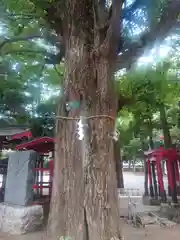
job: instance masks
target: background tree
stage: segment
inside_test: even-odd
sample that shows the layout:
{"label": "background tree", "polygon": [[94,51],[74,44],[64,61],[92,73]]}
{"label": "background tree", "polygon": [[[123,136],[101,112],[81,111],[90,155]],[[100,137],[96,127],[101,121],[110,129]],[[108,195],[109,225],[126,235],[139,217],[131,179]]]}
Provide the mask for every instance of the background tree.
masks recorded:
{"label": "background tree", "polygon": [[[58,115],[64,115],[63,121],[57,123],[57,150],[55,164],[55,172],[52,199],[52,205],[49,224],[49,230],[55,239],[68,236],[78,239],[121,239],[119,227],[118,201],[116,190],[115,166],[113,159],[113,141],[111,136],[114,131],[114,122],[111,117],[98,117],[89,119],[88,124],[91,133],[88,141],[84,143],[86,154],[84,159],[80,153],[80,144],[75,135],[76,123],[69,119],[83,115],[85,108],[89,116],[106,115],[116,117],[118,96],[112,85],[114,71],[125,66],[130,67],[137,57],[141,55],[145,47],[157,40],[162,40],[176,21],[179,13],[179,1],[164,1],[159,5],[159,1],[149,4],[145,1],[134,1],[130,5],[126,2],[113,0],[112,3],[104,1],[81,1],[77,0],[57,1],[44,1],[42,5],[39,1],[7,0],[6,5],[9,11],[4,13],[33,15],[38,26],[44,25],[47,30],[47,24],[55,33],[65,50],[65,64],[66,72],[64,86],[65,91],[62,102],[81,101],[80,108],[74,115],[74,111],[59,111]],[[131,38],[132,29],[143,29],[140,38],[136,34]],[[44,28],[39,28],[38,35],[45,36]],[[151,18],[153,12],[156,17],[154,23]],[[27,38],[36,39],[36,35]],[[144,17],[139,22],[139,15]],[[64,51],[61,46],[60,55]],[[45,61],[53,59],[45,57]],[[57,58],[59,63],[62,58]],[[154,9],[158,9],[155,14]],[[76,100],[72,97],[76,95]],[[65,109],[65,103],[62,108]],[[69,120],[65,120],[68,116]]]}
{"label": "background tree", "polygon": [[[164,143],[166,148],[171,147],[171,136],[174,131],[169,131],[173,125],[172,116],[170,119],[170,112],[175,113],[174,117],[177,116],[177,109],[175,110],[173,106],[177,103],[179,92],[179,79],[177,75],[172,73],[178,72],[174,68],[175,64],[174,60],[168,61],[164,60],[159,62],[154,62],[154,66],[143,66],[134,68],[130,72],[126,74],[121,77],[120,84],[120,89],[121,93],[128,94],[129,98],[133,99],[128,107],[127,105],[128,112],[126,111],[127,116],[131,113],[133,120],[127,131],[131,131],[131,136],[129,136],[129,142],[124,145],[125,153],[131,153],[130,149],[132,149],[138,137],[141,141],[141,149],[144,151],[148,149],[146,145],[147,141],[151,149],[156,148],[160,146],[160,136],[164,135]],[[147,180],[146,161],[145,164],[145,193],[147,194],[148,190],[147,185]],[[135,158],[136,156],[134,151],[134,156],[129,156],[129,160]],[[175,125],[177,124],[177,120],[173,117]],[[120,112],[120,116],[122,116],[123,112]],[[173,140],[175,137],[173,135]],[[176,62],[177,65],[177,59]]]}

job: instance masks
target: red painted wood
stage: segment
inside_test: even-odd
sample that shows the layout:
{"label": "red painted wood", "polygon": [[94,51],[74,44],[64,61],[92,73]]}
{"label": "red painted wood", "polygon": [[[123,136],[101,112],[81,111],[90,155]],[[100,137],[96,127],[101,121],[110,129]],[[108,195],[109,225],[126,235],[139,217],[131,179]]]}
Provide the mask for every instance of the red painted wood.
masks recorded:
{"label": "red painted wood", "polygon": [[48,185],[42,186],[38,185],[33,185],[33,189],[48,189],[52,186]]}
{"label": "red painted wood", "polygon": [[11,137],[12,140],[21,139],[25,137],[28,138],[28,139],[33,137],[32,133],[30,132],[32,131],[27,130],[29,131],[25,131],[21,133],[16,134]]}
{"label": "red painted wood", "polygon": [[164,188],[163,175],[161,164],[161,161],[160,160],[156,162],[158,177],[158,181],[160,188],[161,192],[163,193],[164,192]]}
{"label": "red painted wood", "polygon": [[34,168],[35,171],[49,171],[51,169],[47,168],[43,168],[39,167],[41,168]]}
{"label": "red painted wood", "polygon": [[16,146],[16,150],[33,150],[40,153],[47,153],[53,151],[54,151],[54,145],[55,141],[54,138],[46,137],[41,137],[43,138],[32,139],[34,140],[21,144],[20,144]]}

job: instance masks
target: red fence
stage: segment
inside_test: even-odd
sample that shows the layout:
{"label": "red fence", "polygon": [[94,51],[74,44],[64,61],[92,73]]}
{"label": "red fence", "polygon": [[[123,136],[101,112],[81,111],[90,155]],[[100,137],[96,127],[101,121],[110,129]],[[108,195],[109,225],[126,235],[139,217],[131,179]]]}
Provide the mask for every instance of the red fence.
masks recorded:
{"label": "red fence", "polygon": [[34,169],[35,173],[35,185],[34,183],[33,187],[35,193],[35,197],[36,199],[40,198],[44,196],[46,196],[50,198],[52,190],[53,172],[54,164],[54,160],[51,160],[49,166],[49,168],[45,168],[43,167],[43,163],[40,163],[41,166],[37,167]]}

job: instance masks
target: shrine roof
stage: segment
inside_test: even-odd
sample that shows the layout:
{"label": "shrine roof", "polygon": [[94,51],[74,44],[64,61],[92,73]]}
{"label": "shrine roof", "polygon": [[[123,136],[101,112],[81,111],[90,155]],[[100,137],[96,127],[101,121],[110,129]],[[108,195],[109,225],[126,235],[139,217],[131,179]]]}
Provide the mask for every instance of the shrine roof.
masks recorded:
{"label": "shrine roof", "polygon": [[50,152],[54,150],[54,138],[48,137],[40,137],[42,138],[37,138],[32,140],[25,143],[20,144],[16,146],[16,150],[33,150],[42,154],[42,153],[46,153]]}

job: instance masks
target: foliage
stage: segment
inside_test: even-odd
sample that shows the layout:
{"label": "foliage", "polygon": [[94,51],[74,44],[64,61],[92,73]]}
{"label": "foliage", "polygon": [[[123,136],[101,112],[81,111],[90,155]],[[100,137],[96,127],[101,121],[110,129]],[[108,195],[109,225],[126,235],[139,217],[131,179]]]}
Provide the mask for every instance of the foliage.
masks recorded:
{"label": "foliage", "polygon": [[[166,59],[158,63],[154,63],[151,67],[150,65],[133,68],[130,72],[124,74],[120,77],[119,86],[120,92],[132,99],[131,104],[122,110],[120,112],[119,116],[123,119],[131,117],[131,121],[128,126],[124,125],[123,121],[119,121],[122,123],[120,129],[122,146],[126,155],[128,154],[131,160],[133,155],[136,156],[139,149],[142,148],[142,144],[149,142],[149,148],[153,145],[155,147],[160,146],[160,138],[163,134],[164,127],[170,130],[171,137],[173,143],[177,143],[179,138],[179,128],[178,124],[179,114],[179,108],[177,104],[179,101],[179,95],[180,85],[178,73],[178,68],[174,67],[178,64],[178,60],[175,58],[168,61]],[[160,114],[160,108],[162,104],[165,106],[167,121],[167,126],[162,125]],[[141,147],[134,148],[135,144],[140,140],[141,142]],[[169,55],[173,54],[171,51]],[[175,74],[168,74],[173,72]],[[170,50],[174,52],[174,49]]]}
{"label": "foliage", "polygon": [[53,137],[54,135],[55,120],[55,116],[57,104],[57,98],[50,98],[49,100],[43,103],[39,104],[36,110],[38,117],[35,117],[30,120],[30,125],[32,132],[33,136],[37,137],[42,136],[49,136]]}
{"label": "foliage", "polygon": [[179,144],[180,142],[180,130],[177,126],[173,126],[170,130],[171,135],[173,143],[175,144]]}
{"label": "foliage", "polygon": [[[105,3],[102,9],[98,1],[87,2],[87,7],[84,4],[84,9],[78,9],[78,4],[86,2],[74,0],[70,1],[48,0],[41,1],[37,0],[5,0],[4,18],[4,25],[8,26],[6,35],[1,38],[0,48],[1,60],[0,65],[4,83],[6,76],[10,77],[13,67],[16,78],[16,82],[21,81],[26,98],[22,99],[22,88],[18,90],[21,94],[17,95],[16,103],[10,108],[9,96],[15,98],[15,94],[12,91],[7,94],[2,90],[2,98],[13,114],[18,114],[17,105],[22,106],[24,103],[29,120],[33,132],[38,136],[51,134],[54,124],[54,114],[56,101],[50,103],[47,100],[51,97],[52,93],[47,96],[49,91],[55,92],[57,82],[57,78],[62,84],[63,78],[63,64],[59,65],[63,59],[66,47],[70,46],[68,33],[72,33],[73,37],[77,35],[87,39],[87,47],[91,57],[87,59],[93,58],[93,64],[99,59],[98,54],[102,52],[103,47],[107,45],[109,50],[118,44],[118,49],[112,50],[112,60],[117,57],[117,61],[110,64],[116,69],[122,68],[124,63],[126,68],[130,68],[134,62],[144,51],[146,47],[151,47],[155,40],[162,40],[167,34],[176,20],[180,11],[178,1],[154,1],[134,0],[130,5],[126,0],[123,7],[120,5],[122,1],[99,1]],[[176,94],[177,87],[167,81],[167,65],[165,64],[136,71],[132,70],[129,74],[125,76],[124,86],[120,86],[121,92],[133,99],[133,104],[127,107],[126,112],[132,117],[128,124],[129,128],[120,126],[124,132],[124,141],[123,145],[124,151],[134,157],[138,157],[140,150],[144,150],[146,141],[149,140],[149,145],[151,145],[153,138],[153,130],[155,127],[153,120],[154,115],[158,110],[160,113],[160,120],[162,120],[161,112]],[[89,160],[102,146],[97,146],[94,137],[93,140],[91,155],[89,155]],[[69,160],[77,157],[73,153],[69,155],[61,154],[67,157],[66,162],[67,168],[71,165]],[[91,16],[93,21],[85,21],[87,12]],[[103,87],[103,80],[101,89],[106,89],[108,94],[109,83]],[[102,99],[100,94],[95,97],[100,103],[100,107]],[[70,145],[69,151],[74,149],[66,139],[64,142]],[[105,175],[100,177],[100,182],[105,182]],[[85,24],[92,22],[92,29]],[[103,144],[106,148],[106,138],[103,138]],[[103,21],[98,21],[101,16],[103,10]],[[70,60],[70,54],[66,51],[66,55]],[[79,81],[78,76],[76,80],[75,74],[74,81]],[[99,42],[97,47],[96,41],[97,37]],[[26,100],[31,98],[31,104]],[[87,212],[84,207],[85,218]],[[75,165],[71,167],[74,172]],[[106,154],[107,161],[110,157]],[[66,78],[69,85],[69,77]],[[100,33],[99,38],[96,32]],[[101,85],[97,80],[97,85]],[[106,137],[106,134],[100,138]],[[94,104],[92,97],[92,105]]]}
{"label": "foliage", "polygon": [[[4,2],[4,7],[1,11],[1,19],[3,26],[6,30],[0,38],[1,70],[5,72],[1,77],[8,77],[8,81],[1,85],[0,90],[2,113],[9,113],[19,118],[19,121],[27,121],[31,118],[31,125],[38,127],[40,135],[45,134],[42,126],[50,124],[45,122],[51,122],[50,127],[54,117],[55,105],[50,104],[50,101],[43,97],[49,92],[57,91],[59,94],[59,83],[62,83],[64,74],[64,68],[63,64],[53,65],[49,65],[47,60],[58,53],[61,49],[57,32],[53,22],[49,22],[48,13],[50,5],[53,9],[57,7],[57,11],[53,14],[58,23],[59,21],[57,14],[60,6],[57,1],[44,1],[43,4],[35,0],[29,0],[25,2],[22,0],[8,0]],[[152,118],[153,129],[161,129],[159,119],[154,120],[154,114],[157,114],[159,100],[167,105],[178,97],[179,84],[169,84],[169,75],[167,74],[172,63],[164,62],[153,68],[142,67],[137,69],[133,69],[120,80],[120,92],[126,96],[128,95],[135,104],[126,107],[126,113],[130,113],[133,119],[128,125],[128,129],[121,126],[122,145],[129,144],[129,139],[138,138],[146,139],[148,135],[147,131],[149,118]],[[166,1],[155,1],[152,3],[140,0],[136,1],[126,2],[123,12],[124,21],[123,26],[124,49],[132,42],[139,41],[139,37],[146,31],[151,28],[151,24],[156,24],[166,6]],[[144,17],[140,19],[137,11],[141,11]],[[178,40],[173,47],[178,48]],[[176,64],[173,63],[172,69],[177,68]],[[140,34],[134,33],[135,28]],[[12,66],[14,66],[14,70],[12,72]],[[29,113],[26,111],[27,105]],[[14,101],[10,101],[13,97]],[[125,121],[127,124],[127,117]]]}
{"label": "foliage", "polygon": [[142,141],[138,138],[134,138],[130,140],[129,144],[124,147],[123,155],[124,155],[126,159],[133,159],[131,158],[136,157],[140,155],[140,151],[142,150],[141,147],[142,147],[141,142]]}

